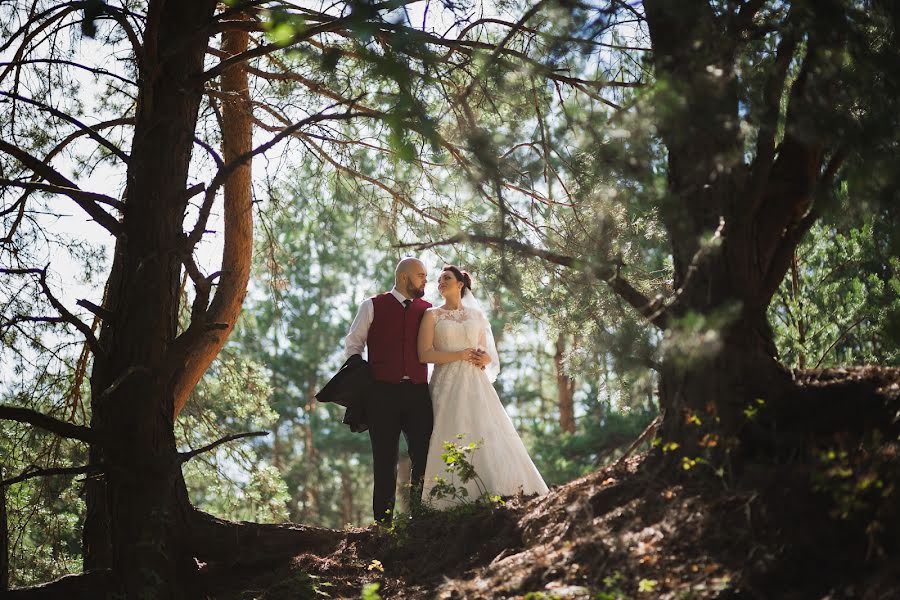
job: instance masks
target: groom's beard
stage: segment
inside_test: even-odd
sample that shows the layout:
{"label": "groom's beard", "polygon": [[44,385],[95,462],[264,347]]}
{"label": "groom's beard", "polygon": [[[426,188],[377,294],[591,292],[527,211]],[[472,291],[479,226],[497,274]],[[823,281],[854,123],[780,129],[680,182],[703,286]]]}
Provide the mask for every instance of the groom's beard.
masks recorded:
{"label": "groom's beard", "polygon": [[420,298],[424,297],[425,293],[425,288],[418,289],[420,288],[407,287],[407,293],[413,298]]}

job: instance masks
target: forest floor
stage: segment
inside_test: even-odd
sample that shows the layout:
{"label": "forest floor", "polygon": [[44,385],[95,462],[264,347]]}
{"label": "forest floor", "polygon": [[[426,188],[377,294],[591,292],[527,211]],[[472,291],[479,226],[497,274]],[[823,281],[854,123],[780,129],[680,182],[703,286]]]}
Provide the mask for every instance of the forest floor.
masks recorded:
{"label": "forest floor", "polygon": [[[210,598],[249,599],[361,598],[366,587],[369,599],[506,598],[578,600],[742,598],[765,599],[900,599],[900,447],[896,434],[900,370],[880,368],[797,372],[796,381],[803,389],[829,388],[845,399],[844,410],[864,412],[870,401],[894,412],[893,420],[882,428],[867,427],[857,435],[824,426],[790,446],[791,451],[764,452],[743,462],[739,475],[713,471],[700,461],[688,470],[672,465],[657,448],[553,489],[540,498],[510,498],[501,506],[426,515],[387,530],[374,528],[347,530],[336,552],[326,556],[302,554],[278,563],[231,570],[207,589]],[[819,424],[835,419],[809,416]],[[786,424],[778,435],[792,436]]]}

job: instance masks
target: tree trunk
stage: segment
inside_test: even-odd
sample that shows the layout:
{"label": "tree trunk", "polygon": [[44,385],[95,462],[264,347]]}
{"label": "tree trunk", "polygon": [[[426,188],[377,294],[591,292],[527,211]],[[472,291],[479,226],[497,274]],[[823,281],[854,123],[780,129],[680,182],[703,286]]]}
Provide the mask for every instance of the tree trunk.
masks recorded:
{"label": "tree trunk", "polygon": [[[180,413],[190,394],[219,352],[236,324],[246,292],[251,267],[253,238],[251,159],[246,159],[227,176],[224,185],[224,243],[220,274],[216,293],[204,315],[204,322],[195,324],[203,330],[179,355],[181,373],[174,382],[174,415]],[[222,157],[226,165],[233,164],[236,159],[252,151],[252,112],[246,63],[241,62],[226,69],[221,76],[221,90],[226,99],[222,106]],[[231,56],[247,51],[250,33],[240,30],[228,30],[222,34],[222,51]]]}
{"label": "tree trunk", "polygon": [[354,522],[354,492],[353,481],[350,475],[349,470],[345,468],[341,470],[341,490],[342,494],[341,511],[341,520],[344,525]]}
{"label": "tree trunk", "polygon": [[317,390],[317,376],[313,372],[308,383],[308,390],[306,402],[304,409],[307,419],[304,427],[306,472],[305,481],[305,490],[307,497],[307,503],[308,511],[306,516],[307,522],[318,522],[321,514],[321,504],[318,486],[321,480],[319,466],[319,457],[315,446],[314,431],[312,425],[313,416],[316,406],[315,394]]}
{"label": "tree trunk", "polygon": [[573,400],[575,381],[565,373],[563,361],[566,348],[566,336],[561,332],[556,339],[556,351],[554,357],[554,361],[556,369],[557,393],[557,401],[559,413],[559,422],[561,431],[574,434],[575,430],[574,405]]}
{"label": "tree trunk", "polygon": [[667,308],[666,347],[660,378],[660,404],[664,414],[661,430],[664,440],[677,442],[686,458],[702,452],[729,453],[747,420],[746,413],[758,408],[758,399],[767,402],[781,399],[791,384],[788,372],[777,362],[772,332],[765,311],[787,270],[795,247],[816,216],[811,207],[814,190],[829,183],[820,178],[824,142],[802,123],[810,111],[808,88],[809,74],[822,58],[817,46],[811,44],[790,90],[783,139],[776,152],[776,133],[785,74],[797,44],[788,33],[780,42],[765,99],[769,110],[760,127],[753,165],[743,164],[745,143],[741,133],[734,59],[739,36],[730,30],[736,22],[716,13],[707,1],[646,0],[645,4],[657,77],[668,84],[659,129],[668,152],[668,199],[662,207],[663,220],[672,242],[675,296]]}
{"label": "tree trunk", "polygon": [[175,339],[188,171],[203,83],[196,76],[202,72],[207,40],[196,33],[211,20],[216,2],[201,0],[185,4],[150,2],[144,37],[134,134],[127,174],[126,207],[109,282],[108,308],[113,315],[104,323],[99,340],[106,356],[95,357],[91,378],[92,426],[104,442],[91,448],[91,459],[105,463],[105,482],[88,489],[85,531],[85,567],[111,566],[126,597],[178,598],[187,593],[182,576],[193,569],[191,558],[183,553],[175,510],[177,485],[181,480],[173,427],[175,388],[181,371],[171,361],[170,348]]}
{"label": "tree trunk", "polygon": [[[9,589],[9,567],[8,534],[8,525],[6,503],[6,486],[0,486],[0,593]],[[3,470],[3,466],[0,464],[0,481],[4,480]]]}

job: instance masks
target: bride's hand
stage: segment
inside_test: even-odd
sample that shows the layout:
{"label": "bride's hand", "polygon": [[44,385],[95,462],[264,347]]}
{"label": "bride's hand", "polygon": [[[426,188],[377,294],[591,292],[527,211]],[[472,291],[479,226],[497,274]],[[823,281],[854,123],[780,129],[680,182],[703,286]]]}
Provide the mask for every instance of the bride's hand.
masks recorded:
{"label": "bride's hand", "polygon": [[491,358],[489,354],[485,351],[477,348],[474,360],[472,360],[473,364],[480,367],[482,369],[491,362]]}
{"label": "bride's hand", "polygon": [[475,365],[478,358],[478,350],[474,348],[467,348],[458,352],[457,353],[457,360],[469,362]]}

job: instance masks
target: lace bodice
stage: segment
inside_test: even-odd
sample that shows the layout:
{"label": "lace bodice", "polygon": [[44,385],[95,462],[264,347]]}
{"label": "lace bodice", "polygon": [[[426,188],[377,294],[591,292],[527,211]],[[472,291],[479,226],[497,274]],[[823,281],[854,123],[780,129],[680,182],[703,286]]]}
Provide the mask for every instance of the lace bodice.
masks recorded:
{"label": "lace bodice", "polygon": [[482,313],[470,308],[462,308],[455,310],[448,310],[437,308],[432,308],[435,320],[434,343],[435,350],[442,351],[456,351],[472,347],[484,346],[485,341],[484,331],[485,327],[485,320]]}

